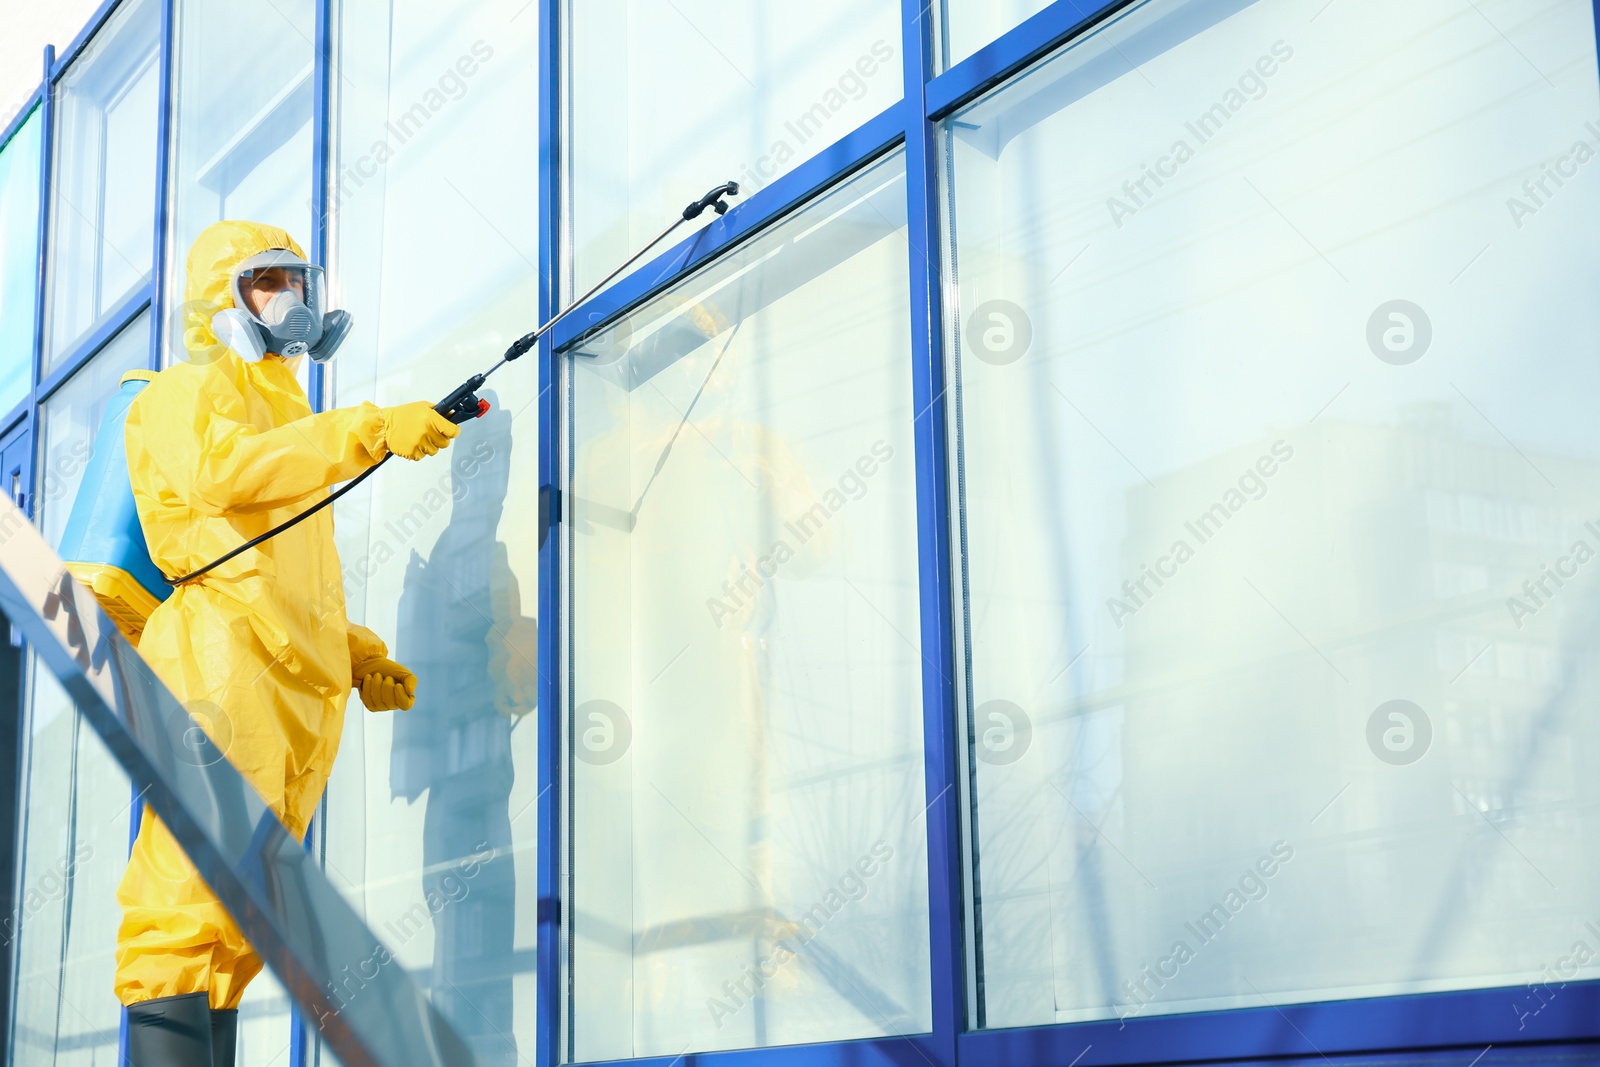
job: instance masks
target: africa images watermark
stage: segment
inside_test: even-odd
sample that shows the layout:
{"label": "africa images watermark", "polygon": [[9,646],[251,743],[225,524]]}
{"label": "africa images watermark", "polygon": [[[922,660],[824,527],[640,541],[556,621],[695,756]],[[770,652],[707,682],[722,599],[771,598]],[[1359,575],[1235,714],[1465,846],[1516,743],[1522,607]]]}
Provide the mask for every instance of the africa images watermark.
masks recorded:
{"label": "africa images watermark", "polygon": [[[1538,1016],[1568,983],[1576,979],[1580,968],[1589,964],[1600,956],[1586,939],[1579,939],[1571,947],[1567,954],[1557,959],[1555,964],[1542,967],[1540,978],[1526,983],[1528,992],[1513,1000],[1510,1006],[1517,1019],[1519,1030],[1525,1029],[1529,1019]],[[1593,921],[1584,921],[1584,930],[1600,942],[1600,929]]]}
{"label": "africa images watermark", "polygon": [[[462,55],[436,79],[434,84],[414,103],[384,125],[384,137],[373,142],[368,151],[342,168],[335,183],[329,210],[337,208],[372,178],[450,102],[464,98],[470,88],[468,82],[494,55],[494,48],[481,38],[472,44],[468,53]],[[314,198],[307,201],[307,209],[315,209]]]}
{"label": "africa images watermark", "polygon": [[825,926],[845,908],[866,896],[870,882],[894,856],[893,847],[880,838],[837,879],[835,883],[793,924],[796,932],[776,941],[772,951],[757,963],[744,965],[738,978],[723,981],[721,989],[728,999],[708,996],[706,1006],[715,1027],[720,1030],[727,1020],[749,1003],[782,968],[797,958],[801,950],[819,935]]}
{"label": "africa images watermark", "polygon": [[1177,177],[1182,167],[1195,158],[1199,149],[1211,142],[1237,114],[1253,101],[1260,101],[1269,91],[1269,82],[1295,55],[1293,47],[1281,40],[1272,43],[1269,54],[1262,55],[1215,104],[1184,126],[1190,136],[1177,139],[1167,153],[1151,164],[1141,164],[1141,174],[1123,183],[1122,192],[1126,198],[1108,197],[1107,206],[1113,223],[1120,230],[1126,221],[1148,205],[1166,184]]}
{"label": "africa images watermark", "polygon": [[1143,964],[1138,979],[1124,979],[1120,988],[1127,996],[1127,1003],[1113,1002],[1109,1005],[1122,1023],[1143,1013],[1156,999],[1157,995],[1167,984],[1180,976],[1182,968],[1194,960],[1203,948],[1221,936],[1228,924],[1249,905],[1264,900],[1270,892],[1269,883],[1295,856],[1294,848],[1282,839],[1271,845],[1270,854],[1262,855],[1225,893],[1219,902],[1214,903],[1194,920],[1183,923],[1188,935],[1192,935],[1195,943],[1191,945],[1188,936],[1181,936],[1171,945],[1168,954],[1151,963]]}
{"label": "africa images watermark", "polygon": [[1403,767],[1415,763],[1426,755],[1433,738],[1433,728],[1429,717],[1421,706],[1410,700],[1398,698],[1385,701],[1374,710],[1367,721],[1365,733],[1367,744],[1374,756],[1390,766]]}
{"label": "africa images watermark", "polygon": [[424,530],[429,522],[451,504],[461,502],[470,492],[470,482],[484,466],[495,458],[495,450],[488,440],[479,439],[460,457],[452,457],[451,467],[419,495],[418,501],[396,518],[385,522],[381,531],[388,537],[378,536],[366,554],[342,568],[345,589],[357,593],[408,543]]}
{"label": "africa images watermark", "polygon": [[[1573,543],[1566,554],[1558,558],[1551,564],[1542,564],[1539,576],[1525,580],[1522,586],[1523,596],[1512,596],[1507,599],[1506,605],[1512,621],[1519,630],[1525,626],[1526,620],[1540,613],[1566,584],[1577,577],[1581,567],[1596,557],[1596,550],[1585,540],[1580,538]],[[1592,521],[1585,523],[1584,529],[1600,542],[1600,527]]]}
{"label": "africa images watermark", "polygon": [[863,99],[869,91],[868,80],[884,69],[899,73],[899,65],[891,65],[896,50],[881,37],[836,79],[835,83],[824,92],[820,99],[799,115],[784,123],[785,135],[774,141],[765,154],[741,169],[738,181],[747,195],[774,179],[796,157],[798,148],[816,136],[850,101]]}
{"label": "africa images watermark", "polygon": [[[452,870],[445,871],[438,879],[438,887],[427,889],[423,902],[414,905],[399,917],[399,922],[389,921],[384,924],[384,929],[396,938],[395,949],[401,948],[421,932],[445,909],[466,899],[470,892],[470,883],[495,854],[486,842],[478,842],[472,855],[455,863]],[[354,998],[376,979],[382,968],[395,961],[395,953],[381,941],[375,950],[353,965],[347,963],[325,987],[333,1010],[321,1009],[317,1022],[319,1031],[325,1028],[328,1018],[343,1011]]]}
{"label": "africa images watermark", "polygon": [[1573,143],[1570,149],[1550,163],[1541,164],[1539,177],[1526,179],[1521,188],[1522,195],[1507,198],[1507,208],[1514,226],[1519,230],[1553,200],[1567,184],[1578,176],[1582,167],[1600,155],[1600,126],[1591,120],[1585,124],[1585,130],[1595,138],[1595,144],[1581,138]]}
{"label": "africa images watermark", "polygon": [[802,547],[827,525],[849,502],[862,500],[868,490],[868,481],[895,455],[892,446],[880,439],[873,443],[868,454],[863,455],[823,493],[820,500],[797,518],[783,524],[796,543],[792,545],[788,538],[779,538],[757,562],[754,570],[740,560],[738,577],[723,582],[725,598],[713,597],[707,598],[706,607],[717,628],[721,629],[725,621],[751,602],[759,591],[776,576],[780,568],[795,556],[797,546]]}
{"label": "africa images watermark", "polygon": [[1123,628],[1125,618],[1141,611],[1170,580],[1178,576],[1179,568],[1194,558],[1198,549],[1212,539],[1232,517],[1240,512],[1251,501],[1259,501],[1267,495],[1269,479],[1294,457],[1294,448],[1281,439],[1271,445],[1270,454],[1264,454],[1238,478],[1237,485],[1226,490],[1219,501],[1184,526],[1196,543],[1192,546],[1186,538],[1177,539],[1167,553],[1151,564],[1142,564],[1139,577],[1123,581],[1123,597],[1109,597],[1105,605],[1118,629]]}
{"label": "africa images watermark", "polygon": [[71,855],[58,860],[55,868],[47,870],[24,891],[18,908],[0,924],[0,946],[10,946],[22,927],[48,904],[60,902],[65,898],[68,886],[77,867],[93,859],[94,850],[91,844],[83,841],[75,847]]}

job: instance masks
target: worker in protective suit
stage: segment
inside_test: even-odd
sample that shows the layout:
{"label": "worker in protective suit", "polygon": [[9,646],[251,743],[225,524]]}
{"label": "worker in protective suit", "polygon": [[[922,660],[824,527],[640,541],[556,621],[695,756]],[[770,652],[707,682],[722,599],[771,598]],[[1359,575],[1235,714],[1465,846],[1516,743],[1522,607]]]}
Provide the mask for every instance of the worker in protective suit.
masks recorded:
{"label": "worker in protective suit", "polygon": [[[321,311],[322,276],[283,229],[226,220],[204,230],[188,254],[184,341],[188,358],[157,374],[131,405],[125,431],[132,490],[152,558],[167,576],[184,576],[325,498],[328,487],[356,476],[392,453],[414,461],[447,447],[460,430],[424,401],[384,409],[370,403],[313,414],[294,372],[302,354],[326,360],[349,327],[348,315]],[[344,704],[355,687],[370,711],[410,709],[417,689],[414,674],[388,658],[385,643],[369,629],[347,622],[330,510],[325,510],[198,578],[179,585],[147,621],[138,651],[298,841],[303,838],[323,792],[341,735]],[[118,935],[115,993],[129,1009],[129,1053],[134,1067],[211,1067],[233,1063],[238,1004],[262,962],[161,822],[147,808],[117,895],[123,914]]]}

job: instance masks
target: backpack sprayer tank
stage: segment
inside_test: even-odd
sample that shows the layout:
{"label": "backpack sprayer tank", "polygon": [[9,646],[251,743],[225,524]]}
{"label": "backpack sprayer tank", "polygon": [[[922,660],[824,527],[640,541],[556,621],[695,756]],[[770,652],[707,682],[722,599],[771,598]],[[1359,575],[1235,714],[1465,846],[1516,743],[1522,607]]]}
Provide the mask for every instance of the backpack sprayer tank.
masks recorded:
{"label": "backpack sprayer tank", "polygon": [[172,593],[172,588],[150,557],[138,516],[131,486],[124,436],[126,417],[136,395],[154,376],[154,371],[138,370],[124,374],[118,391],[109,402],[100,423],[91,456],[63,533],[59,553],[73,577],[90,589],[119,630],[136,645],[151,612]]}

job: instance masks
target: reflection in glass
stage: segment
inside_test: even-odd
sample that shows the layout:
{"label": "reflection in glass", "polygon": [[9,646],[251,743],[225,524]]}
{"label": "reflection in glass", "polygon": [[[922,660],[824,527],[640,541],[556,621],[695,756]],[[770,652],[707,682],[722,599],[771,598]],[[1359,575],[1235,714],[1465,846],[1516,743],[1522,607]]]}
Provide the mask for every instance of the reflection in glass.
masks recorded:
{"label": "reflection in glass", "polygon": [[665,226],[687,204],[721,181],[738,181],[745,197],[777,179],[903,97],[900,6],[895,0],[815,0],[807,4],[730,4],[706,0],[571,0],[564,15],[570,24],[567,66],[572,111],[565,134],[570,149],[574,292],[584,291]]}
{"label": "reflection in glass", "polygon": [[573,1058],[595,1060],[917,1033],[931,1028],[910,346],[904,161],[897,152],[591,339],[568,357],[572,704],[567,713],[571,776],[568,922]]}
{"label": "reflection in glass", "polygon": [[34,340],[40,186],[41,113],[37,108],[0,149],[0,417],[28,396]]}
{"label": "reflection in glass", "polygon": [[[537,365],[530,357],[495,374],[489,416],[466,424],[448,452],[418,463],[393,462],[337,509],[336,528],[351,618],[373,628],[419,679],[415,706],[409,712],[349,715],[325,808],[327,870],[485,1065],[530,1063],[535,1046],[537,728],[536,633],[538,462]],[[336,404],[438,400],[537,324],[537,137],[508,135],[506,115],[534,115],[537,98],[537,13],[522,0],[481,0],[444,6],[412,0],[345,0],[340,11],[331,278],[356,324],[335,365]]]}
{"label": "reflection in glass", "polygon": [[[269,8],[239,0],[191,0],[177,5],[172,169],[171,266],[166,278],[167,308],[182,302],[185,282],[184,260],[193,241],[207,225],[225,219],[245,219],[282,227],[310,251],[311,229],[314,0],[275,0]],[[174,358],[183,358],[182,327],[173,326],[164,341]],[[181,321],[169,313],[166,322]]]}
{"label": "reflection in glass", "polygon": [[395,720],[389,771],[393,797],[423,804],[423,863],[418,884],[424,900],[441,902],[433,915],[435,949],[431,978],[434,1004],[485,1051],[484,1063],[516,1063],[513,977],[530,962],[516,953],[516,877],[509,807],[516,776],[511,736],[537,704],[536,623],[522,614],[520,583],[510,567],[506,543],[495,539],[505,507],[512,457],[511,415],[497,406],[478,425],[472,448],[451,462],[449,519],[426,559],[414,551],[408,557],[399,608],[396,656],[418,675],[419,699],[412,712]]}
{"label": "reflection in glass", "polygon": [[1483,19],[1445,0],[1396,5],[1265,0],[1245,6],[1153,0],[945,124],[953,200],[949,341],[959,388],[959,516],[964,588],[980,1025],[999,1027],[1526,983],[1582,936],[1600,871],[1578,840],[1596,831],[1597,779],[1578,762],[1598,742],[1590,648],[1600,606],[1590,562],[1600,550],[1600,457],[1591,428],[1600,310],[1592,299],[1600,199],[1593,185],[1542,178],[1594,156],[1595,36],[1589,3],[1484,4]]}
{"label": "reflection in glass", "polygon": [[119,8],[57,84],[56,143],[50,212],[47,366],[54,366],[148,279],[152,267],[159,73],[158,52],[160,5],[156,0],[130,0]]}
{"label": "reflection in glass", "polygon": [[[112,991],[116,931],[122,915],[113,897],[128,855],[132,793],[127,778],[47,670],[30,671],[21,851],[13,1046],[7,1062],[85,1065],[115,1061],[122,1010]],[[44,404],[41,468],[36,479],[35,516],[50,547],[58,544],[90,454],[101,416],[125,371],[149,366],[150,321],[146,313],[123,330]]]}

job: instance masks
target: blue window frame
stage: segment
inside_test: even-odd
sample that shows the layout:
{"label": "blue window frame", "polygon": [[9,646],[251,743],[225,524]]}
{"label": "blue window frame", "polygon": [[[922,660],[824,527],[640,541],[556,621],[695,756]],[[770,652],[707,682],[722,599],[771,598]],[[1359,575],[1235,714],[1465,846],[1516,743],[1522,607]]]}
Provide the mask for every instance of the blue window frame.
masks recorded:
{"label": "blue window frame", "polygon": [[[964,29],[961,41],[941,43],[932,5],[901,0],[904,97],[744,200],[737,209],[618,281],[585,313],[553,332],[539,348],[541,515],[552,524],[563,522],[559,353],[596,325],[615,320],[891,150],[904,153],[911,339],[925,795],[932,798],[926,818],[932,1031],[909,1037],[712,1053],[721,1062],[852,1063],[871,1061],[1044,1065],[1303,1058],[1308,1062],[1369,1063],[1379,1052],[1408,1063],[1597,1062],[1583,1047],[1600,1040],[1600,984],[1558,983],[995,1030],[980,1028],[969,987],[966,856],[961,809],[965,776],[958,686],[962,654],[956,613],[960,546],[951,535],[951,406],[943,325],[949,296],[942,261],[940,122],[1127,5],[1127,0],[1012,4],[1008,11],[1034,13],[985,45]],[[538,801],[539,1013],[534,1063],[549,1067],[563,1062],[562,984],[563,893],[562,814],[567,788],[560,709],[569,650],[560,537],[540,537],[539,643],[542,678]],[[562,226],[570,190],[563,190],[562,1],[535,0],[527,15],[539,21],[541,99],[536,132],[539,146],[539,318],[554,312],[571,256]],[[42,403],[149,306],[180,258],[155,239],[151,282],[101,310],[92,330],[44,369],[42,326],[35,324],[28,397],[0,431],[34,430]],[[314,167],[312,252],[319,259],[325,248],[330,154],[331,0],[317,0],[312,87]],[[52,88],[120,5],[109,0],[59,58],[48,49],[37,103],[43,128],[39,187],[46,191],[55,165],[56,116]],[[174,0],[161,0],[158,143],[153,237],[167,232]],[[308,1044],[297,1020],[290,1062],[304,1063]],[[35,319],[44,319],[44,276],[40,271]],[[320,401],[320,373],[312,379],[312,398]]]}
{"label": "blue window frame", "polygon": [[125,320],[125,308],[148,289],[153,266],[155,187],[159,149],[154,137],[160,125],[160,7],[154,0],[125,0],[54,83],[54,142],[46,258],[48,273],[45,362],[52,371],[59,368],[105,327]]}

